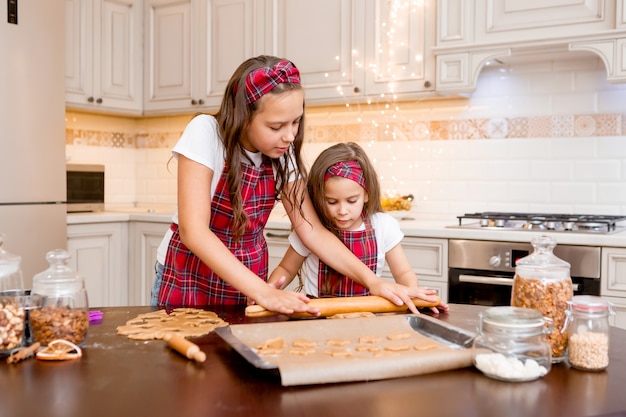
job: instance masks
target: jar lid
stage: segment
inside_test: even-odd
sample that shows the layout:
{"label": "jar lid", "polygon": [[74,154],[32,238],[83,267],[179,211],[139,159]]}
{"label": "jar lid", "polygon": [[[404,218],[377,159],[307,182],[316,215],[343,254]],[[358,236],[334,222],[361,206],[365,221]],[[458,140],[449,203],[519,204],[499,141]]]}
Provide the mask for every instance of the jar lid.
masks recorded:
{"label": "jar lid", "polygon": [[481,324],[482,330],[489,332],[509,333],[520,334],[541,334],[544,330],[546,321],[539,311],[528,308],[503,306],[501,307],[492,307],[481,313]]}
{"label": "jar lid", "polygon": [[521,266],[541,267],[544,268],[549,267],[570,268],[570,264],[554,255],[553,251],[556,246],[556,242],[552,237],[544,235],[535,237],[531,240],[531,244],[534,248],[534,252],[516,262],[516,265]]}
{"label": "jar lid", "polygon": [[33,294],[53,296],[52,295],[70,294],[80,290],[83,286],[83,280],[68,264],[71,256],[68,252],[62,249],[57,249],[46,253],[46,259],[49,264],[49,268],[37,274],[33,278]]}
{"label": "jar lid", "polygon": [[17,255],[12,254],[6,251],[2,246],[4,242],[5,235],[0,233],[0,278],[15,273],[20,269],[21,257]]}
{"label": "jar lid", "polygon": [[567,302],[569,303],[573,312],[579,312],[585,314],[599,314],[597,315],[608,314],[612,310],[611,303],[601,297],[597,296],[587,295],[578,295],[573,297],[571,301]]}

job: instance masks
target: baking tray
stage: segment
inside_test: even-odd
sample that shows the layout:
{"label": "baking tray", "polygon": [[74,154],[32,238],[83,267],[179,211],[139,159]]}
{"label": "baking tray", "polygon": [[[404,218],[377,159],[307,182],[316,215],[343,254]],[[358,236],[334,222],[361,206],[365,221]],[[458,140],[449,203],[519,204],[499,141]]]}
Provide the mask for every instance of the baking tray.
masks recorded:
{"label": "baking tray", "polygon": [[[376,379],[355,369],[370,366],[370,362],[383,362],[375,365],[375,374],[386,375],[380,378],[434,372],[468,366],[470,361],[468,350],[472,344],[475,334],[428,316],[407,314],[408,315],[386,315],[366,318],[330,319],[245,324],[216,328],[216,333],[246,360],[256,368],[268,370],[279,370],[283,379],[288,378],[287,373],[300,374],[309,372],[311,375],[305,383],[334,382],[339,377],[342,381],[368,379]],[[427,340],[434,341],[442,345],[434,356],[429,352],[420,353],[412,350],[404,355],[412,355],[412,358],[405,357],[374,359],[352,358],[355,370],[350,368],[349,360],[329,359],[320,353],[316,363],[314,358],[287,358],[285,354],[280,358],[259,356],[255,347],[272,338],[281,337],[288,342],[298,338],[315,339],[321,347],[328,338],[365,336],[370,333],[381,336],[390,332],[415,332],[412,343],[418,343]],[[398,375],[393,372],[387,375],[385,370],[380,370],[386,366],[391,368],[400,367],[422,354],[421,363],[415,365],[414,373]],[[336,366],[344,367],[345,375],[337,375]],[[325,368],[329,376],[319,375]]]}

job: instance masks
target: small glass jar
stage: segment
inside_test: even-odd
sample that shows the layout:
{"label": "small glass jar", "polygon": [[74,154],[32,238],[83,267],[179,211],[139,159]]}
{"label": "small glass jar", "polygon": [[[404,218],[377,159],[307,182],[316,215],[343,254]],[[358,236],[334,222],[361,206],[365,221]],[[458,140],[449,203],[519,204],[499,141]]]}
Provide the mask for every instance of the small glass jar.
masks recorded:
{"label": "small glass jar", "polygon": [[549,318],[545,318],[537,311],[530,308],[506,307],[492,307],[479,314],[480,318],[478,329],[479,334],[474,340],[472,348],[473,361],[476,368],[490,378],[507,381],[531,381],[545,376],[551,370],[551,348],[545,337],[552,331],[552,322]]}
{"label": "small glass jar", "polygon": [[46,253],[46,259],[49,263],[49,268],[42,272],[35,275],[33,281],[32,296],[37,307],[30,312],[30,327],[34,341],[46,346],[53,340],[61,339],[80,345],[86,337],[89,324],[88,299],[83,279],[69,267],[70,254],[61,248]]}
{"label": "small glass jar", "polygon": [[26,294],[23,287],[23,282],[21,268],[21,257],[10,253],[3,249],[4,235],[0,233],[0,356],[9,355],[16,349],[23,346],[25,341],[25,335],[26,315],[24,301]]}
{"label": "small glass jar", "polygon": [[557,243],[549,236],[538,236],[531,241],[534,251],[529,255],[517,261],[516,265],[511,298],[511,306],[535,309],[540,312],[542,316],[550,318],[553,322],[552,332],[547,336],[552,349],[552,363],[559,363],[567,359],[567,332],[561,332],[566,320],[567,303],[573,298],[573,287],[570,275],[570,264],[555,256],[553,251]]}
{"label": "small glass jar", "polygon": [[607,301],[597,296],[581,295],[573,297],[572,301],[568,304],[567,320],[563,330],[568,330],[568,362],[573,368],[590,371],[599,371],[605,369],[609,363],[609,315],[615,314],[612,305]]}

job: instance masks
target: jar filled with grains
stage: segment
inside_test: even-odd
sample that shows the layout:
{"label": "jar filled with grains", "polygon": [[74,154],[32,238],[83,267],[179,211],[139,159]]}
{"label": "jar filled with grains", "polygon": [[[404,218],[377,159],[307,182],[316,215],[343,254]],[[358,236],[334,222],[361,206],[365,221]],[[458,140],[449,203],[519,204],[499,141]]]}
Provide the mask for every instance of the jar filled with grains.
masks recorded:
{"label": "jar filled with grains", "polygon": [[37,307],[30,312],[30,324],[33,340],[46,347],[51,341],[59,339],[68,341],[80,345],[86,337],[89,323],[88,301],[83,279],[69,267],[70,254],[61,248],[46,253],[46,259],[49,263],[49,268],[42,272],[35,275],[33,279],[32,297]]}
{"label": "jar filled with grains", "polygon": [[534,251],[529,255],[517,261],[516,265],[511,298],[511,306],[535,309],[539,311],[542,316],[549,318],[553,321],[553,327],[551,333],[547,337],[552,350],[552,363],[562,362],[567,359],[567,351],[568,337],[567,330],[563,331],[566,319],[566,312],[568,308],[568,303],[573,297],[573,287],[570,275],[570,264],[552,254],[557,242],[549,236],[538,236],[531,241]]}
{"label": "jar filled with grains", "polygon": [[607,301],[597,296],[580,295],[573,298],[569,305],[566,323],[564,327],[568,332],[568,361],[571,366],[577,369],[584,370],[597,371],[605,369],[609,363],[609,315],[615,314],[612,305]]}

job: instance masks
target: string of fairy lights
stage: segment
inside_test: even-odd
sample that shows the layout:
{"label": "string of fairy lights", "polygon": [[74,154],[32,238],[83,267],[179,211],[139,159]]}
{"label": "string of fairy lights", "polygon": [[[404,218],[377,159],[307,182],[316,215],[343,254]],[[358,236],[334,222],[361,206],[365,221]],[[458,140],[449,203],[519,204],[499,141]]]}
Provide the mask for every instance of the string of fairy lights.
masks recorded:
{"label": "string of fairy lights", "polygon": [[[383,192],[387,196],[391,197],[409,193],[403,178],[412,177],[410,173],[419,168],[418,162],[410,162],[402,169],[402,178],[395,175],[399,158],[394,149],[393,142],[407,140],[406,147],[403,147],[403,153],[411,154],[416,146],[406,138],[406,133],[400,130],[398,123],[405,123],[412,127],[414,121],[410,118],[402,118],[396,88],[399,77],[396,55],[397,51],[405,49],[409,29],[406,24],[413,14],[423,11],[425,0],[387,0],[380,9],[378,24],[382,32],[371,63],[356,59],[363,55],[357,50],[352,51],[355,69],[366,72],[366,77],[384,83],[386,91],[353,100],[345,94],[341,85],[337,86],[337,93],[344,98],[347,112],[354,112],[357,124],[370,123],[377,134],[366,143],[366,147],[373,148],[376,141],[386,143],[389,157],[386,162],[379,161],[374,152],[370,152],[369,155],[376,167]],[[425,58],[420,54],[411,58],[420,62]],[[406,72],[406,67],[399,67],[401,71]]]}

